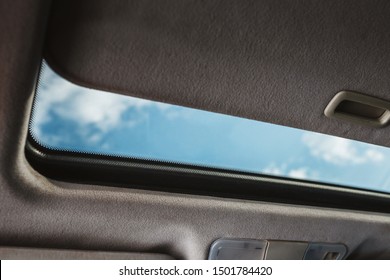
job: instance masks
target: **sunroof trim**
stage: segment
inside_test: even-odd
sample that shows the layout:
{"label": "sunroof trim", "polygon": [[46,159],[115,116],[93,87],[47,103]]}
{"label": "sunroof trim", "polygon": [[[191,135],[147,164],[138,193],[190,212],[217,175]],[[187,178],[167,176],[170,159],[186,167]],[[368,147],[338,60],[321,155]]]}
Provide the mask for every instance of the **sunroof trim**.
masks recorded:
{"label": "sunroof trim", "polygon": [[[188,183],[188,175],[196,182],[218,185],[218,181],[223,181],[225,185],[233,185],[242,191],[241,184],[246,184],[251,186],[248,194],[241,194],[229,187],[229,191],[239,197],[255,197],[264,200],[273,200],[277,201],[277,197],[284,197],[283,202],[302,201],[295,195],[296,187],[305,188],[305,192],[313,192],[312,188],[316,188],[315,192],[323,192],[328,191],[344,194],[345,189],[348,195],[361,196],[373,193],[383,195],[378,197],[386,200],[390,197],[386,193],[359,190],[355,191],[359,186],[345,186],[340,190],[341,185],[336,183],[322,182],[289,178],[277,177],[271,174],[254,173],[246,169],[240,169],[215,165],[199,164],[192,162],[169,161],[160,159],[119,154],[78,150],[70,149],[63,146],[59,148],[55,146],[46,145],[45,141],[41,142],[32,128],[36,114],[35,109],[36,100],[34,100],[34,106],[29,128],[29,139],[26,148],[32,163],[43,172],[54,178],[65,178],[65,180],[72,180],[73,172],[78,172],[84,168],[89,175],[82,174],[73,178],[77,178],[81,181],[86,182],[117,184],[116,179],[110,178],[94,177],[93,173],[105,174],[104,168],[109,168],[111,173],[119,172],[121,177],[130,170],[122,170],[127,167],[136,172],[143,174],[155,174],[151,171],[162,173],[169,173],[168,177],[174,177],[180,182]],[[133,181],[133,177],[119,183],[140,184],[144,187],[161,188],[160,183],[141,175],[142,181]],[[270,184],[274,186],[283,185],[284,191],[288,194],[294,193],[294,199],[287,197],[278,190],[274,189],[267,189],[264,194],[262,190],[251,189],[254,183],[259,188],[266,184]],[[42,161],[52,162],[54,166],[61,166],[61,170],[65,169],[72,170],[72,176],[67,176],[63,174],[58,174],[59,170],[50,171],[44,170],[40,166],[51,169],[53,168]],[[227,188],[219,184],[218,192],[226,192]],[[121,172],[113,170],[114,166],[121,168]],[[74,164],[78,166],[78,170],[71,169]],[[165,178],[165,174],[159,174],[160,178]],[[182,189],[178,184],[174,189]],[[319,203],[323,206],[327,204],[323,201]],[[206,188],[202,193],[209,193]],[[312,204],[304,198],[305,203]],[[89,166],[83,168],[82,163]],[[39,93],[34,98],[39,99]],[[313,201],[322,201],[317,198]],[[37,88],[43,84],[38,83]],[[165,187],[172,189],[170,185]],[[354,192],[348,192],[351,188]],[[342,207],[339,203],[338,207]]]}
{"label": "sunroof trim", "polygon": [[87,154],[64,152],[60,154],[56,153],[49,153],[42,147],[38,145],[30,136],[26,144],[26,156],[31,165],[44,175],[52,179],[79,183],[94,184],[160,191],[212,196],[273,202],[365,211],[390,213],[390,194],[385,193],[323,183],[316,183],[295,179],[288,179],[256,174],[242,173],[224,170],[167,165],[160,163],[144,163],[129,159],[112,157],[94,158]]}

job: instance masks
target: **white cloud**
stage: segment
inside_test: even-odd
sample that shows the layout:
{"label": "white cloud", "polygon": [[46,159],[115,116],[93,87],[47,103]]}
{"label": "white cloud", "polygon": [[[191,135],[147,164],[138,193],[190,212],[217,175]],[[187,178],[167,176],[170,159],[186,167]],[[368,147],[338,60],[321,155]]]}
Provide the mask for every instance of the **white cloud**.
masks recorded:
{"label": "white cloud", "polygon": [[[46,67],[41,79],[45,83],[42,83],[42,93],[38,95],[36,104],[37,108],[34,111],[32,127],[35,135],[39,138],[45,138],[41,131],[42,125],[50,121],[50,112],[55,113],[63,119],[75,121],[82,129],[87,127],[88,125],[92,125],[102,133],[114,128],[119,125],[132,126],[136,124],[138,120],[129,120],[123,123],[122,116],[125,111],[132,107],[141,110],[146,107],[153,106],[162,111],[167,111],[172,105],[154,102],[137,98],[130,97],[81,87],[71,83],[55,74],[50,68]],[[88,135],[86,131],[79,131],[92,141],[96,141],[101,137],[96,132],[92,135]],[[142,118],[142,114],[138,115]]]}
{"label": "white cloud", "polygon": [[133,103],[125,97],[119,96],[113,96],[109,94],[99,92],[89,93],[80,93],[67,100],[56,108],[53,108],[61,118],[75,121],[81,125],[87,125],[92,124],[96,126],[99,130],[104,132],[120,123],[123,112],[132,106],[136,107],[138,105]]}
{"label": "white cloud", "polygon": [[269,166],[262,170],[262,173],[269,175],[271,175],[280,176],[284,174],[284,172],[282,168],[271,165],[272,166]]}
{"label": "white cloud", "polygon": [[311,154],[315,157],[336,165],[357,164],[361,164],[369,162],[378,162],[382,161],[384,157],[383,154],[374,147],[365,148],[359,143],[355,143],[351,140],[345,139],[338,137],[331,136],[314,133],[305,133],[302,139],[303,143],[309,148]]}
{"label": "white cloud", "polygon": [[318,174],[312,170],[306,167],[290,168],[285,163],[279,166],[273,163],[272,163],[261,171],[261,173],[269,175],[280,176],[288,177],[298,179],[316,179],[318,176]]}
{"label": "white cloud", "polygon": [[378,151],[374,149],[367,149],[365,153],[366,157],[370,158],[372,161],[376,161],[378,162],[383,160],[384,159],[384,155]]}
{"label": "white cloud", "polygon": [[305,168],[300,168],[296,169],[293,169],[288,172],[288,176],[293,178],[300,179],[307,179],[308,177],[308,170]]}

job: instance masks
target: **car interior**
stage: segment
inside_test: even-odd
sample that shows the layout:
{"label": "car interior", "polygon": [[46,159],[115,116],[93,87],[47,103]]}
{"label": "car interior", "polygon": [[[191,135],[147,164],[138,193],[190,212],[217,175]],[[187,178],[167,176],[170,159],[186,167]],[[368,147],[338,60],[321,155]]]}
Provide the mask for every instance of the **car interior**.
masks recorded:
{"label": "car interior", "polygon": [[[390,259],[390,181],[389,177],[390,143],[390,2],[383,0],[228,0],[102,1],[0,0],[0,259],[236,260],[287,260]],[[126,146],[119,152],[102,152],[103,145],[75,147],[56,145],[55,138],[43,137],[39,121],[44,120],[48,130],[49,115],[43,117],[39,110],[57,110],[58,116],[66,116],[68,132],[90,133],[74,124],[87,114],[108,138],[115,134],[109,127],[114,121],[126,115],[127,129],[133,129],[132,114],[124,112],[126,103],[135,112],[145,105],[154,115],[143,116],[148,129],[161,127],[143,138],[144,129],[140,128],[131,143],[143,149],[143,154]],[[286,171],[290,151],[303,158],[303,152],[288,134],[254,131],[259,122],[304,133],[303,139],[315,159],[304,168]],[[270,165],[260,169],[243,167],[251,159],[242,150],[257,156],[261,148],[266,151]],[[229,145],[233,136],[227,132],[234,122],[243,143],[243,148]],[[65,133],[58,122],[49,127],[58,137],[74,139],[75,135]],[[307,137],[307,132],[338,140],[326,145]],[[188,107],[188,122],[178,124],[174,110],[181,111]],[[77,100],[78,111],[72,107],[58,108],[66,93],[69,103]],[[321,173],[320,168],[331,163],[334,173]],[[348,172],[350,181],[337,181],[336,177]],[[100,92],[110,93],[120,99],[114,102]],[[353,147],[349,143],[366,147],[363,154]],[[277,156],[284,159],[280,166],[272,165]],[[162,123],[162,112],[171,113]],[[88,91],[88,98],[81,98],[81,91]],[[69,91],[61,96],[61,84]],[[267,148],[264,139],[274,144]]]}

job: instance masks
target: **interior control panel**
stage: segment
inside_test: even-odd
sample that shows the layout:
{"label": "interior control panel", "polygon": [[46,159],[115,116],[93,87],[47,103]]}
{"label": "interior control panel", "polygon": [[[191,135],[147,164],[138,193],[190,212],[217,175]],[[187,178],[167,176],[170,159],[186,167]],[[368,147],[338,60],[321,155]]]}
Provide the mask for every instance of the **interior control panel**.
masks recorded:
{"label": "interior control panel", "polygon": [[343,244],[307,242],[290,241],[268,240],[244,239],[232,239],[222,238],[213,242],[210,249],[209,260],[339,260],[344,259],[347,255],[347,247]]}

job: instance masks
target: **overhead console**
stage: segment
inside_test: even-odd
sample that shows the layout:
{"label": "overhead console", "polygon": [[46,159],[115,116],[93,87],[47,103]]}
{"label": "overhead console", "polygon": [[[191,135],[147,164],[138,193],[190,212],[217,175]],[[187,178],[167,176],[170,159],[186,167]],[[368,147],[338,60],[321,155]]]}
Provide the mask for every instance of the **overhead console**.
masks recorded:
{"label": "overhead console", "polygon": [[339,260],[344,259],[347,255],[347,248],[344,244],[322,243],[311,242],[313,243],[289,241],[267,240],[243,239],[226,239],[222,238],[217,240],[212,244],[210,249],[209,260]]}

